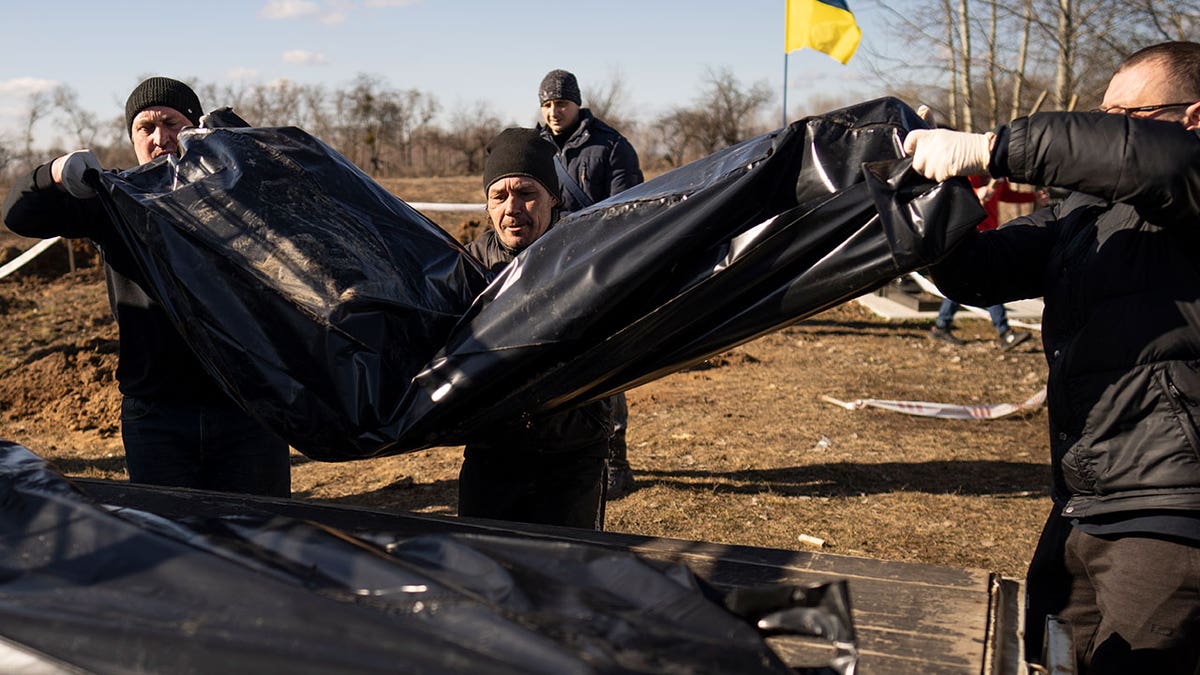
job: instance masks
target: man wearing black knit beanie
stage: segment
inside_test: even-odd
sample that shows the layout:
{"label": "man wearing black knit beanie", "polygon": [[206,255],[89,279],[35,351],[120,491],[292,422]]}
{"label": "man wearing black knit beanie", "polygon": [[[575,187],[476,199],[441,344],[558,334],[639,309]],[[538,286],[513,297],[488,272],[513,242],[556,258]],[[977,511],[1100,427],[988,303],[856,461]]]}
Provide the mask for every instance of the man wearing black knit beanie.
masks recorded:
{"label": "man wearing black knit beanie", "polygon": [[[613,427],[611,402],[607,399],[548,416],[522,419],[494,427],[486,437],[467,442],[459,480],[459,515],[595,529],[602,528],[607,454]],[[559,184],[554,165],[554,147],[533,129],[507,128],[488,144],[483,179],[491,228],[467,246],[468,251],[492,272],[498,272],[549,230],[556,220]]]}
{"label": "man wearing black knit beanie", "polygon": [[190,87],[180,81],[165,77],[151,77],[139,84],[131,93],[126,102],[125,115],[126,128],[134,145],[139,164],[144,164],[157,157],[168,154],[179,155],[178,135],[183,128],[199,125],[202,111],[198,97]]}
{"label": "man wearing black knit beanie", "polygon": [[[90,239],[103,251],[109,295],[120,333],[117,379],[122,396],[121,426],[129,477],[132,482],[284,497],[290,496],[290,458],[287,444],[261,426],[230,399],[199,362],[156,300],[144,290],[150,285],[96,197],[90,172],[103,170],[90,150],[78,150],[42,165],[13,185],[3,206],[4,225],[19,235],[40,238],[59,236]],[[187,84],[167,77],[151,77],[140,83],[130,94],[125,105],[125,122],[139,165],[180,153],[179,134],[184,128],[199,125],[202,111],[198,97]]]}
{"label": "man wearing black knit beanie", "polygon": [[[557,68],[547,73],[539,86],[538,96],[545,125],[538,128],[543,137],[554,143],[561,185],[561,209],[564,214],[580,210],[644,182],[635,150],[625,137],[582,105],[581,92],[575,74]],[[614,396],[615,428],[609,465],[608,499],[618,499],[632,491],[634,484],[633,472],[627,459],[626,434],[628,411],[625,397],[623,393]]]}

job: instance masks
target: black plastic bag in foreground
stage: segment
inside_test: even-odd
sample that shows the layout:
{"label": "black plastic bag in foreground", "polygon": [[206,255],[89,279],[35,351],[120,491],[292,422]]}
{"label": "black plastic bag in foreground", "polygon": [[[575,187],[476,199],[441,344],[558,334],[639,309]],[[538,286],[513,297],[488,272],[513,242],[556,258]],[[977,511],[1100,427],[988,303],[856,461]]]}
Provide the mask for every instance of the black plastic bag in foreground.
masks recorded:
{"label": "black plastic bag in foreground", "polygon": [[443,230],[388,192],[323,143],[296,128],[241,128],[184,132],[186,150],[178,163],[162,159],[122,174],[104,173],[102,196],[117,227],[153,287],[146,290],[156,297],[199,358],[236,401],[298,448],[323,459],[348,459],[394,445],[394,420],[403,418],[412,376],[441,348],[449,332],[487,282],[483,269]]}
{"label": "black plastic bag in foreground", "polygon": [[907,129],[924,125],[910,108],[893,99],[883,99],[808,119],[702,159],[564,219],[507,267],[477,301],[450,338],[447,347],[415,381],[421,389],[408,413],[406,436],[433,442],[464,438],[514,416],[549,412],[614,393],[665,375],[862,294],[940,258],[985,215],[969,185],[963,179],[935,185],[911,171],[900,150]]}
{"label": "black plastic bag in foreground", "polygon": [[882,99],[804,120],[704,158],[565,218],[519,257],[466,309],[483,285],[477,268],[453,241],[316,140],[295,129],[216,130],[191,136],[176,175],[162,162],[104,180],[120,229],[149,270],[154,289],[190,344],[235,398],[307,456],[327,460],[355,459],[465,441],[497,422],[562,409],[649,381],[871,290],[900,275],[935,261],[984,216],[966,181],[932,184],[908,170],[900,151],[905,132],[924,123],[899,100]]}
{"label": "black plastic bag in foreground", "polygon": [[[830,664],[845,672],[845,639],[853,640],[844,585],[832,584],[826,592],[808,587],[777,586],[723,597],[684,567],[647,560],[625,551],[532,536],[459,534],[405,536],[380,532],[352,533],[256,510],[249,500],[241,517],[179,518],[125,509],[112,513],[91,501],[22,446],[0,441],[0,531],[4,532],[0,555],[0,663],[31,672],[152,673],[370,673],[792,673],[764,642],[752,622],[762,625],[764,634],[815,635],[844,652]],[[838,592],[839,603],[825,601],[825,593]]]}

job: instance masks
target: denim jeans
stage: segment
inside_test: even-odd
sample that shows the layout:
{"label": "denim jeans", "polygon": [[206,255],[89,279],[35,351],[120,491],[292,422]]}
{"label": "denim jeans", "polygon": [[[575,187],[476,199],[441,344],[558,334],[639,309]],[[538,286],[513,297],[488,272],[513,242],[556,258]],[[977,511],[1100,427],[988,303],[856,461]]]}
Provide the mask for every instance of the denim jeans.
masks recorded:
{"label": "denim jeans", "polygon": [[[960,308],[960,304],[947,298],[942,301],[935,324],[940,328],[949,328],[954,316]],[[1004,305],[998,304],[986,308],[993,324],[998,334],[1002,335],[1009,330],[1009,326]]]}
{"label": "denim jeans", "polygon": [[123,398],[121,418],[127,468],[131,482],[278,497],[290,497],[290,461],[288,445],[231,402],[223,405],[201,405],[130,397]]}

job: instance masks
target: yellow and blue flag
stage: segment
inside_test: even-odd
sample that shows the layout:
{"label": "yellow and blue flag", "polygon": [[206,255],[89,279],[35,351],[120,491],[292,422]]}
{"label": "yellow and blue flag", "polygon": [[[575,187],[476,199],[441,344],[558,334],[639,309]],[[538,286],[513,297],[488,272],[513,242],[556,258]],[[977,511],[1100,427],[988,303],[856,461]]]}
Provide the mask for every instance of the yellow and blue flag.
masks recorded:
{"label": "yellow and blue flag", "polygon": [[845,64],[855,52],[861,37],[861,31],[846,3],[842,0],[786,0],[785,53],[807,47],[823,52]]}

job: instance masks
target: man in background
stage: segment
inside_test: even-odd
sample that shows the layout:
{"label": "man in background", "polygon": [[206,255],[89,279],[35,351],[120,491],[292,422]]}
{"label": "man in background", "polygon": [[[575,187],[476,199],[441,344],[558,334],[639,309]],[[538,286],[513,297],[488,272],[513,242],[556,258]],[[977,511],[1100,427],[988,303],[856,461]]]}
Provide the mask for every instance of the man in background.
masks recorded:
{"label": "man in background", "polygon": [[[244,412],[205,370],[156,300],[146,291],[150,286],[131,252],[104,211],[91,185],[84,178],[86,171],[102,169],[90,150],[78,150],[43,164],[17,182],[4,202],[3,219],[9,230],[21,236],[44,238],[56,236],[91,239],[104,256],[108,295],[120,333],[117,379],[122,396],[121,428],[128,472],[131,482],[282,497],[290,497],[290,462],[288,445]],[[139,84],[126,99],[125,122],[139,164],[147,164],[167,155],[180,155],[179,134],[184,128],[199,125],[203,108],[190,86],[167,77],[152,77]]]}
{"label": "man in background", "polygon": [[[596,529],[603,528],[606,463],[614,423],[609,398],[557,413],[494,426],[484,437],[467,442],[460,474],[458,515]],[[499,271],[549,230],[557,218],[559,184],[554,165],[554,147],[533,129],[507,128],[488,144],[483,177],[490,227],[466,247],[490,271]]]}
{"label": "man in background", "polygon": [[[560,183],[560,210],[564,214],[580,210],[644,182],[636,152],[624,136],[581,106],[581,92],[575,75],[565,70],[555,69],[546,74],[539,87],[539,101],[544,124],[537,127],[542,137],[554,143],[556,149],[555,166]],[[634,486],[634,477],[627,458],[626,429],[629,414],[624,393],[613,396],[615,426],[609,462],[608,499],[617,499],[629,493]]]}

